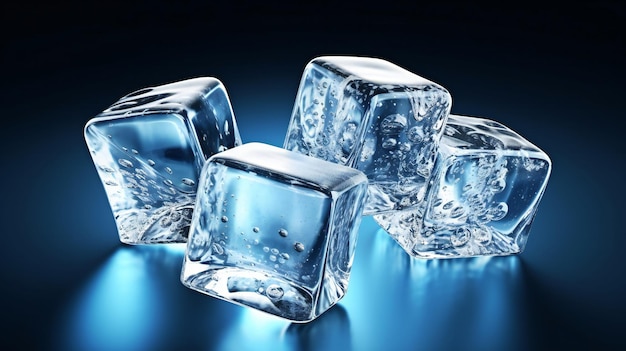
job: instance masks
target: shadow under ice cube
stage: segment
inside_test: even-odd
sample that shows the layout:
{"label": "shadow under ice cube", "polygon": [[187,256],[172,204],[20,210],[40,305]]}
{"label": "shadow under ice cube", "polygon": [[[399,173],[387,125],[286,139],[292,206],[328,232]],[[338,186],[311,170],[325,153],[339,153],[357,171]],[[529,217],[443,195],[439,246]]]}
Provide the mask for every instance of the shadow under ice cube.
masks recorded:
{"label": "shadow under ice cube", "polygon": [[442,138],[433,176],[423,204],[415,209],[375,215],[374,219],[412,256],[428,258],[464,257],[514,254],[522,252],[526,245],[531,225],[548,181],[551,170],[551,160],[544,152],[502,124],[484,118],[450,115]]}
{"label": "shadow under ice cube", "polygon": [[209,77],[201,77],[144,89],[129,94],[89,121],[84,130],[86,142],[109,201],[116,223],[121,241],[128,244],[167,243],[186,242],[194,205],[198,179],[206,159],[216,153],[240,145],[241,140],[226,90],[219,80]]}
{"label": "shadow under ice cube", "polygon": [[305,68],[300,84],[283,148],[362,170],[369,179],[369,198],[364,211],[365,215],[414,207],[422,201],[426,184],[432,171],[440,138],[451,107],[451,95],[443,87],[394,64],[379,58],[343,56],[326,56],[312,59]]}
{"label": "shadow under ice cube", "polygon": [[185,286],[211,296],[266,312],[296,322],[307,322],[322,314],[343,297],[347,289],[360,221],[367,194],[367,177],[360,171],[265,144],[249,143],[211,157],[204,168],[198,189],[197,199],[180,280]]}

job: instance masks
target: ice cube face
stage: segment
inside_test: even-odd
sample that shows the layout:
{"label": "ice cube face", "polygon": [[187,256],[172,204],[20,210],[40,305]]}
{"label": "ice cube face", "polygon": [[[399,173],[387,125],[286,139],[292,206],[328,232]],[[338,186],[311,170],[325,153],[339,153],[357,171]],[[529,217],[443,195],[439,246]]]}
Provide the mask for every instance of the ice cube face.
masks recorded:
{"label": "ice cube face", "polygon": [[88,122],[84,130],[85,140],[109,201],[116,223],[120,240],[128,244],[171,243],[186,242],[194,205],[198,179],[202,168],[208,157],[241,144],[241,139],[225,87],[219,80],[211,77],[201,77],[144,89],[128,94]]}
{"label": "ice cube face", "polygon": [[531,226],[551,172],[551,160],[544,152],[501,123],[482,118],[450,115],[442,138],[431,185],[427,190],[426,199],[421,207],[411,210],[377,215],[373,217],[411,256],[427,258],[439,258],[507,255],[521,253],[525,247]]}
{"label": "ice cube face", "polygon": [[364,215],[416,207],[423,199],[424,191],[433,168],[438,146],[451,105],[451,96],[445,88],[387,61],[378,58],[343,56],[327,56],[313,59],[306,65],[300,84],[283,148],[363,171],[369,179],[369,194]]}
{"label": "ice cube face", "polygon": [[180,280],[187,287],[211,296],[266,312],[296,322],[306,322],[314,319],[336,303],[346,293],[354,254],[358,230],[367,193],[367,177],[360,171],[261,143],[249,143],[213,156],[209,160],[203,170],[198,189],[198,194]]}

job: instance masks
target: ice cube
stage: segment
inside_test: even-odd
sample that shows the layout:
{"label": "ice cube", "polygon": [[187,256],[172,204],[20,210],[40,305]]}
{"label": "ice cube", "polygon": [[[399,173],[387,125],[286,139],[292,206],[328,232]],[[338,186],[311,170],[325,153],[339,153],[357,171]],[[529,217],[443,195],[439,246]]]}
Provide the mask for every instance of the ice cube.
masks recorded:
{"label": "ice cube", "polygon": [[364,211],[365,215],[410,208],[418,205],[423,199],[424,191],[433,167],[440,138],[451,107],[451,96],[445,88],[392,63],[379,58],[350,56],[325,56],[312,59],[304,69],[283,148],[362,170],[369,179],[369,198]]}
{"label": "ice cube", "polygon": [[249,307],[296,322],[307,322],[322,314],[342,298],[347,290],[360,221],[367,194],[367,177],[361,172],[354,169],[261,143],[249,143],[212,156],[203,169],[181,276],[182,283],[187,287],[217,298]]}
{"label": "ice cube", "polygon": [[109,201],[116,223],[120,240],[128,244],[168,243],[186,242],[200,172],[207,158],[218,152],[240,145],[241,139],[225,87],[219,80],[211,77],[200,77],[144,89],[128,94],[88,122],[84,129],[84,137]]}
{"label": "ice cube", "polygon": [[551,161],[547,154],[515,132],[498,122],[478,117],[450,115],[441,142],[432,181],[426,192],[426,199],[420,207],[411,210],[375,215],[374,219],[381,226],[412,256],[427,258],[439,258],[485,256],[517,254],[524,250],[531,226],[548,181],[551,170]]}

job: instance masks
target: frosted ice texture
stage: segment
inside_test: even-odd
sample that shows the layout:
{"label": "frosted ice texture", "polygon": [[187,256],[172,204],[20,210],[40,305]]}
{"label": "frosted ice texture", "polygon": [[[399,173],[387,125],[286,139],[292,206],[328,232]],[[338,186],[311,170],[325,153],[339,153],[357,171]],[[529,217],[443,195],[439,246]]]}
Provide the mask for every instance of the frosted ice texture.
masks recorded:
{"label": "frosted ice texture", "polygon": [[427,258],[464,257],[515,254],[523,251],[541,198],[546,187],[551,170],[551,160],[544,152],[501,123],[477,117],[450,115],[442,138],[431,185],[427,190],[426,200],[421,206],[413,210],[375,215],[374,219],[412,256]]}
{"label": "frosted ice texture", "polygon": [[260,143],[249,143],[211,157],[204,168],[199,185],[197,201],[180,280],[185,286],[211,296],[266,312],[296,322],[305,322],[314,319],[336,303],[346,292],[354,254],[358,230],[367,193],[367,179],[362,172],[346,167]]}
{"label": "frosted ice texture", "polygon": [[226,90],[219,80],[209,77],[201,77],[144,89],[128,94],[88,122],[83,130],[86,142],[109,201],[116,223],[121,241],[128,244],[186,242],[200,172],[207,158],[218,152],[240,145],[241,140]]}
{"label": "frosted ice texture", "polygon": [[414,207],[422,201],[426,184],[433,168],[438,145],[451,105],[451,96],[443,87],[387,61],[377,58],[345,56],[326,56],[313,59],[304,69],[283,148],[364,171],[369,180],[369,199],[364,211],[365,215]]}

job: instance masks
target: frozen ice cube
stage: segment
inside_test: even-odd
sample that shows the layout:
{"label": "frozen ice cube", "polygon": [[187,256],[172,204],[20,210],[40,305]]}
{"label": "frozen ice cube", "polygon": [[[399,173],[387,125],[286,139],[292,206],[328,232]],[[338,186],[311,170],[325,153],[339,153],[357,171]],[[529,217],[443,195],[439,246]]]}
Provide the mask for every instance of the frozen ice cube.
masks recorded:
{"label": "frozen ice cube", "polygon": [[304,69],[283,148],[354,168],[365,172],[369,181],[369,198],[364,211],[365,215],[410,208],[416,206],[423,200],[424,190],[433,167],[439,142],[451,105],[451,96],[445,88],[392,63],[378,58],[347,56],[326,56],[312,59]]}
{"label": "frozen ice cube", "polygon": [[206,159],[216,153],[240,145],[241,140],[226,90],[219,80],[209,77],[201,77],[144,89],[128,94],[88,122],[84,130],[84,137],[109,201],[116,223],[121,241],[128,244],[169,243],[186,241],[194,204],[198,178]]}
{"label": "frozen ice cube", "polygon": [[429,258],[465,257],[515,254],[522,252],[525,247],[531,226],[551,172],[551,161],[547,154],[515,132],[498,122],[478,117],[450,115],[442,138],[431,185],[427,188],[426,199],[420,207],[411,210],[375,215],[374,218],[411,256]]}
{"label": "frozen ice cube", "polygon": [[343,297],[347,289],[360,221],[367,194],[367,177],[361,172],[354,169],[261,143],[249,143],[211,157],[203,170],[198,189],[197,199],[180,280],[185,286],[211,296],[266,312],[296,322],[305,322],[316,318]]}

